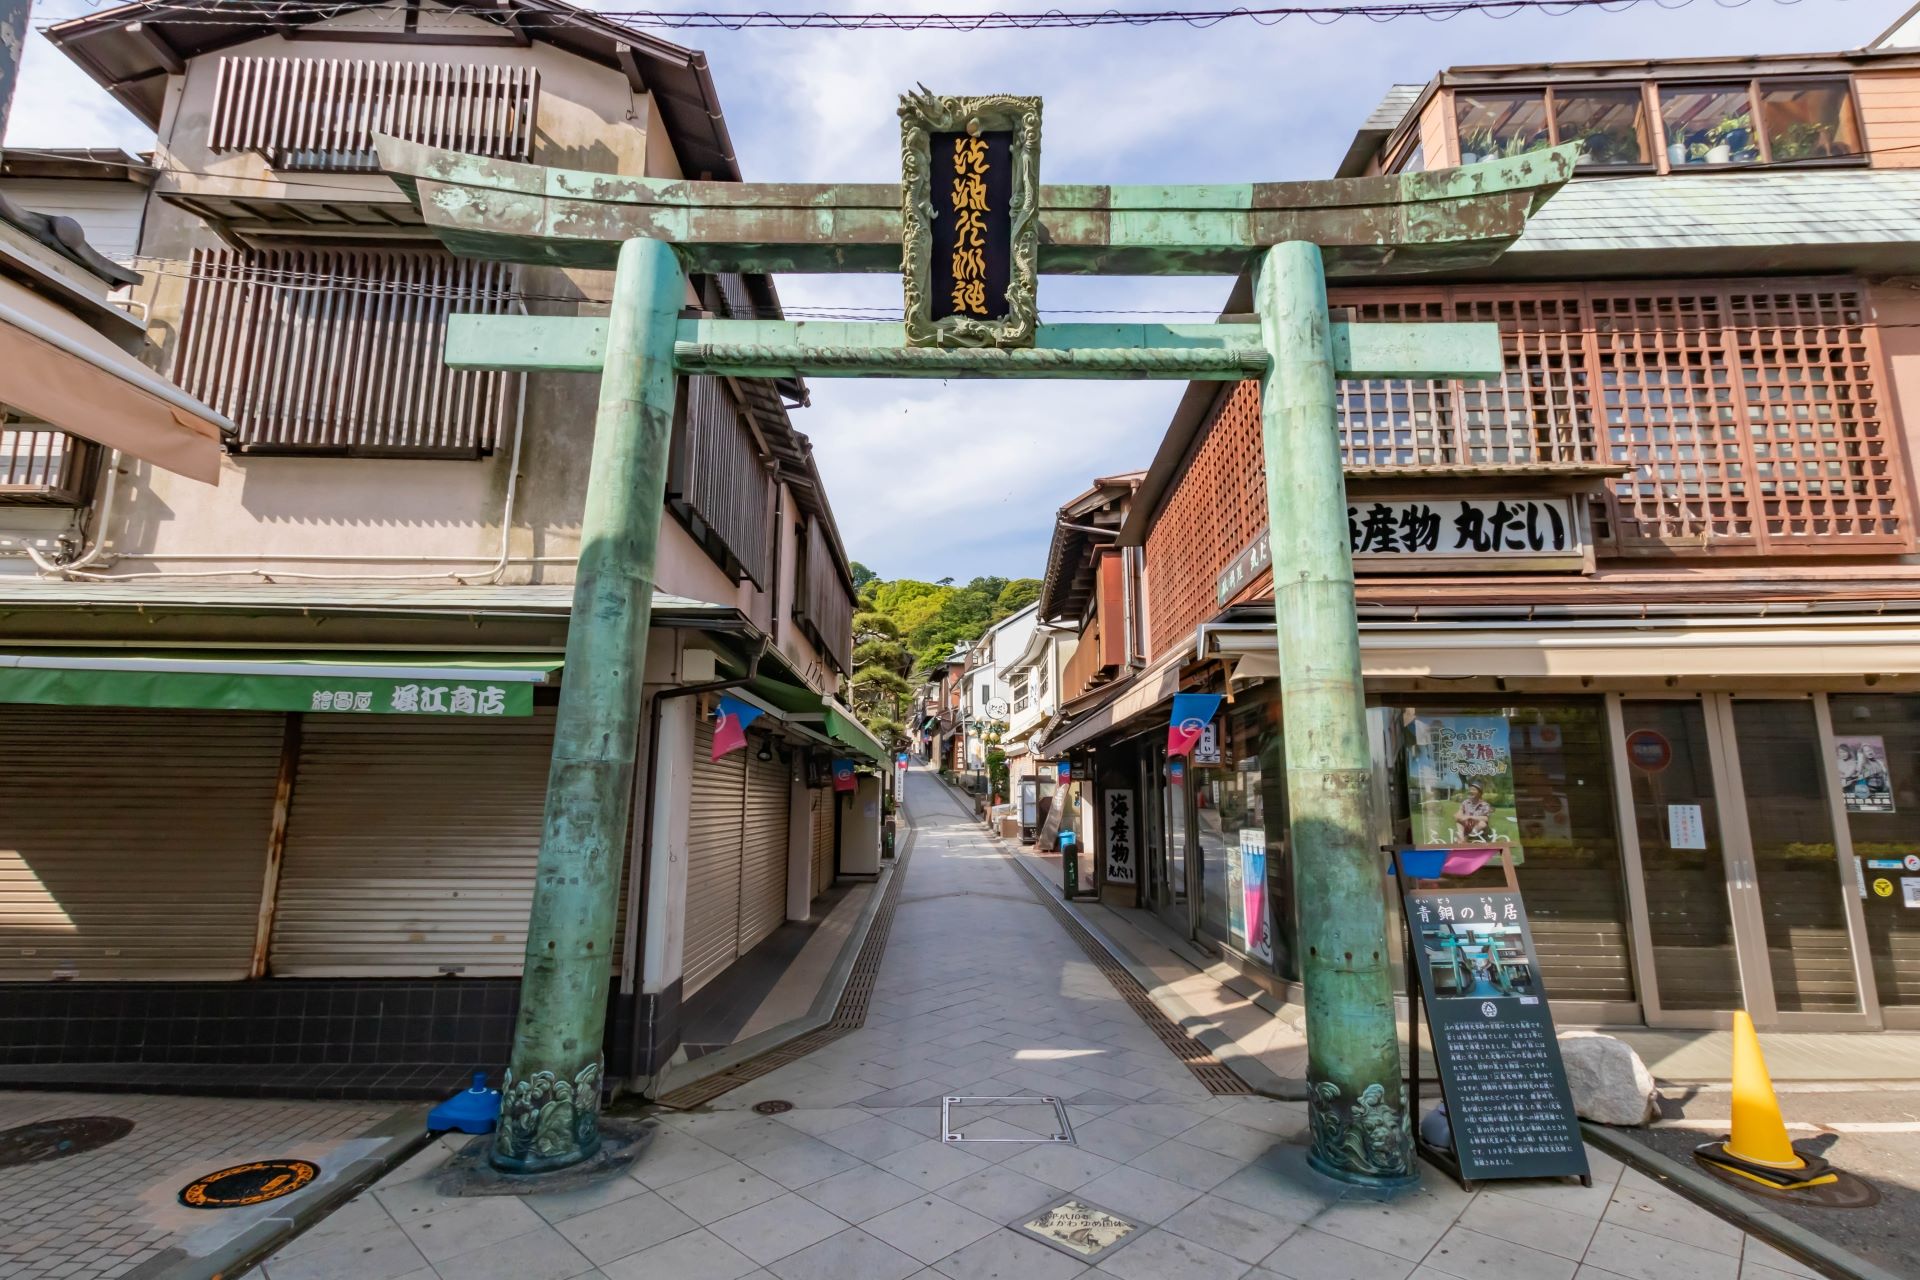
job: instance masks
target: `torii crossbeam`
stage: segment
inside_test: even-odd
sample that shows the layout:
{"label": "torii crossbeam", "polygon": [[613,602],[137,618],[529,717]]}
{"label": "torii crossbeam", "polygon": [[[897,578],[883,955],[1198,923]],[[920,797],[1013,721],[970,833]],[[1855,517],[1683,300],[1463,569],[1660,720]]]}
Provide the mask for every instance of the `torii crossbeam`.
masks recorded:
{"label": "torii crossbeam", "polygon": [[[1308,1040],[1314,1166],[1349,1181],[1394,1185],[1415,1179],[1388,963],[1384,876],[1374,826],[1336,396],[1337,378],[1497,377],[1504,366],[1494,324],[1339,324],[1329,317],[1325,280],[1487,264],[1523,233],[1528,216],[1573,173],[1573,146],[1458,169],[1328,181],[1208,186],[1039,186],[1031,202],[1035,255],[1014,265],[1030,274],[1254,275],[1258,325],[1036,325],[1009,344],[956,346],[913,336],[913,273],[909,272],[909,325],[681,318],[685,272],[900,272],[904,244],[917,234],[913,185],[738,184],[608,176],[494,160],[379,138],[380,161],[454,253],[533,264],[616,269],[609,317],[453,317],[446,357],[464,367],[600,372],[600,398],[518,1023],[493,1162],[520,1173],[568,1166],[597,1150],[600,1062],[617,895],[632,792],[636,728],[677,373],[783,376],[1168,378],[1260,381],[1293,856]],[[1029,103],[1037,167],[1036,99],[926,99],[938,105]]]}

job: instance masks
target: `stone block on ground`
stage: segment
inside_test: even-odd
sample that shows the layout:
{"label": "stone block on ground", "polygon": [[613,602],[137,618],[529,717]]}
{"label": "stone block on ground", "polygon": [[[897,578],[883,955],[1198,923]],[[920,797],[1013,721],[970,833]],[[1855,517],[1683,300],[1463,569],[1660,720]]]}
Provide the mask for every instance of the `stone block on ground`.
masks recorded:
{"label": "stone block on ground", "polygon": [[1559,1035],[1559,1045],[1576,1113],[1585,1120],[1612,1125],[1637,1126],[1647,1123],[1657,1112],[1656,1082],[1642,1060],[1628,1044],[1614,1037],[1591,1031],[1569,1031]]}

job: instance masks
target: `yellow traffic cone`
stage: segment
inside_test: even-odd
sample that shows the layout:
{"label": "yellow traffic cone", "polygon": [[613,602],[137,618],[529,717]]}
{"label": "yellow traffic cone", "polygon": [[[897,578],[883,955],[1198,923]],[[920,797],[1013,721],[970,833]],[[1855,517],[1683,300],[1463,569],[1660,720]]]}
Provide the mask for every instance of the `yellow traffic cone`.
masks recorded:
{"label": "yellow traffic cone", "polygon": [[1782,1170],[1805,1169],[1806,1161],[1793,1150],[1752,1019],[1745,1010],[1734,1013],[1731,1118],[1731,1135],[1723,1146],[1727,1154],[1746,1162]]}
{"label": "yellow traffic cone", "polygon": [[1726,1141],[1709,1143],[1696,1148],[1695,1157],[1721,1170],[1777,1190],[1799,1190],[1836,1182],[1838,1177],[1822,1157],[1804,1157],[1792,1146],[1752,1020],[1745,1010],[1734,1013],[1732,1081],[1731,1132]]}

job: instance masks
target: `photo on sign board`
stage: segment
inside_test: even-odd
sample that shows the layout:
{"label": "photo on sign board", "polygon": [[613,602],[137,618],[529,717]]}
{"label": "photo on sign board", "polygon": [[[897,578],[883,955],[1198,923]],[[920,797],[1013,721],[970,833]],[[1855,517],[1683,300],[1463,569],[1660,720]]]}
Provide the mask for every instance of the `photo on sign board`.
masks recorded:
{"label": "photo on sign board", "polygon": [[1538,990],[1520,928],[1514,924],[1455,921],[1434,921],[1421,928],[1419,935],[1433,979],[1436,998],[1485,999],[1538,997]]}
{"label": "photo on sign board", "polygon": [[1508,721],[1502,716],[1448,716],[1413,717],[1406,768],[1414,844],[1429,847],[1450,847],[1477,844],[1521,846],[1522,842],[1515,801],[1512,755]]}
{"label": "photo on sign board", "polygon": [[1864,736],[1838,736],[1834,739],[1837,771],[1847,811],[1851,813],[1877,813],[1890,814],[1896,811],[1884,738],[1878,735]]}

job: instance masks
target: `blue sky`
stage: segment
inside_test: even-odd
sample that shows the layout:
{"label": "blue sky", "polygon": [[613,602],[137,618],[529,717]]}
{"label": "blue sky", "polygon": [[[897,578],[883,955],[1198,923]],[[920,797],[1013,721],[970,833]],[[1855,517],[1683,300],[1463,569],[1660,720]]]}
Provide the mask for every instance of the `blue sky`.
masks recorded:
{"label": "blue sky", "polygon": [[[1269,28],[1242,19],[1205,30],[1170,27],[1029,33],[689,32],[682,42],[707,51],[745,175],[752,180],[898,180],[897,96],[920,81],[943,93],[1032,92],[1045,97],[1042,180],[1053,182],[1182,182],[1275,180],[1329,177],[1358,125],[1392,82],[1424,82],[1442,67],[1588,59],[1838,50],[1866,44],[1904,9],[1908,0],[1754,0],[1736,9],[1701,0],[1672,11],[1645,2],[1625,11],[1378,23],[1354,19],[1319,27],[1296,18]],[[1146,466],[1182,389],[1179,384],[1019,382],[963,383],[814,380],[812,406],[794,414],[811,438],[850,553],[886,577],[1039,576],[1055,509],[1095,477]],[[145,150],[153,138],[37,34],[31,37],[6,143],[17,146],[117,145]],[[1042,313],[1114,308],[1196,320],[1217,312],[1228,281],[1043,278]],[[899,280],[890,276],[781,278],[786,304],[899,307]],[[1070,0],[942,0],[935,2],[835,0],[832,11],[1084,8]],[[83,0],[41,0],[35,25],[90,10]],[[720,10],[761,7],[710,0]]]}

